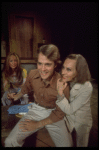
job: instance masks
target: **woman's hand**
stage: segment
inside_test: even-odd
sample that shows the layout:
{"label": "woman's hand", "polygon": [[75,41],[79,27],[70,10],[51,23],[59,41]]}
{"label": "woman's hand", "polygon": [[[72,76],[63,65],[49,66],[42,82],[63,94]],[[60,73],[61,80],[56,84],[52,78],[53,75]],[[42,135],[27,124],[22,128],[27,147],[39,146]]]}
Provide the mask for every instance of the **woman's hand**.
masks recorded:
{"label": "woman's hand", "polygon": [[63,92],[67,85],[67,83],[62,81],[60,77],[57,81],[57,90],[59,95],[61,96],[63,93]]}
{"label": "woman's hand", "polygon": [[20,92],[16,94],[14,93],[8,93],[7,96],[9,99],[13,99],[15,101],[21,98],[23,95],[21,92],[20,90]]}
{"label": "woman's hand", "polygon": [[13,100],[15,101],[19,99],[18,95],[15,93],[8,93],[7,95],[8,99]]}
{"label": "woman's hand", "polygon": [[21,121],[19,125],[19,129],[23,130],[22,131],[22,132],[26,132],[33,131],[39,128],[39,122],[38,121],[28,120],[30,119],[25,119],[25,121]]}

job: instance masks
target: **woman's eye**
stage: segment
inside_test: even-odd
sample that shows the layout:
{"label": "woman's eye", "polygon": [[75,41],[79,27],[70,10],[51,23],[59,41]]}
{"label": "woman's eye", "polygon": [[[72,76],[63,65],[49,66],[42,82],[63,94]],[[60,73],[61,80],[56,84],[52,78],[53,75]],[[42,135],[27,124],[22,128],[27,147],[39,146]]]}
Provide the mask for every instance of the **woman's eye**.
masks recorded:
{"label": "woman's eye", "polygon": [[63,69],[66,67],[62,66],[62,70]]}
{"label": "woman's eye", "polygon": [[71,69],[69,68],[67,68],[67,71],[71,71]]}

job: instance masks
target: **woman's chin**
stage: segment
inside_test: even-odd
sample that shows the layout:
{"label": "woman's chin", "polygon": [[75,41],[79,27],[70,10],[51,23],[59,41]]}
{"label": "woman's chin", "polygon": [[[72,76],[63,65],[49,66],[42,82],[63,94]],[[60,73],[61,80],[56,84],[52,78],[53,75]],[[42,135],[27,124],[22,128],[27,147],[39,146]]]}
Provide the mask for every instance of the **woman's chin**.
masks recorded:
{"label": "woman's chin", "polygon": [[63,82],[67,82],[67,79],[63,78],[62,79]]}

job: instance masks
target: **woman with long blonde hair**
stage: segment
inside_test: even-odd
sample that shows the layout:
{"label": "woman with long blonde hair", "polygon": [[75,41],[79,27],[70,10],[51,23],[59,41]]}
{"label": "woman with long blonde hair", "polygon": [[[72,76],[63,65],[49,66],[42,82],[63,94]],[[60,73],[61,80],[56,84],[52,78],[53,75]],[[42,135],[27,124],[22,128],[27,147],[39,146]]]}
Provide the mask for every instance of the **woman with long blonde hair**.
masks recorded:
{"label": "woman with long blonde hair", "polygon": [[[4,93],[2,97],[2,103],[4,106],[9,105],[11,105],[13,101],[7,96],[8,94],[9,92],[9,94],[14,93],[16,93],[21,90],[21,88],[23,85],[25,81],[27,76],[27,72],[26,69],[22,68],[20,62],[19,56],[15,53],[14,52],[10,52],[6,58],[6,60],[4,66],[2,75],[3,83],[3,91]],[[28,97],[29,96],[25,95],[20,99],[20,103],[23,104],[27,104],[28,102]]]}

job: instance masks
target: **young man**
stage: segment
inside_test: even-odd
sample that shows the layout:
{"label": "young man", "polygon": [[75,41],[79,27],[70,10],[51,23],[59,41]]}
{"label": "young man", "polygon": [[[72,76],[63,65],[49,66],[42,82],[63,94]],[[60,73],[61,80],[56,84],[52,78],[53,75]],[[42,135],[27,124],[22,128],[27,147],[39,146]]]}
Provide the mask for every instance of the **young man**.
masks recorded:
{"label": "young man", "polygon": [[[52,44],[48,44],[50,45],[45,45],[41,46],[39,50],[38,55],[37,69],[33,70],[30,71],[29,75],[28,75],[25,83],[21,90],[21,92],[16,95],[13,94],[12,96],[14,100],[15,101],[25,94],[26,94],[32,90],[34,91],[34,96],[35,100],[33,104],[29,106],[29,110],[28,112],[17,124],[6,139],[5,142],[5,147],[17,147],[17,146],[21,147],[24,143],[24,139],[43,127],[45,126],[45,127],[48,131],[56,147],[70,147],[72,146],[72,142],[70,133],[68,133],[64,120],[64,115],[65,115],[58,106],[56,106],[55,102],[57,99],[57,80],[58,80],[60,76],[56,71],[55,73],[55,69],[60,62],[60,56],[58,48],[54,45]],[[67,98],[69,97],[69,88],[68,85],[64,93]]]}

